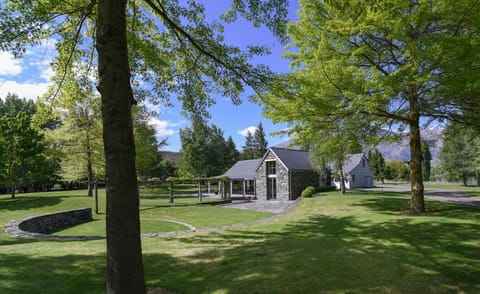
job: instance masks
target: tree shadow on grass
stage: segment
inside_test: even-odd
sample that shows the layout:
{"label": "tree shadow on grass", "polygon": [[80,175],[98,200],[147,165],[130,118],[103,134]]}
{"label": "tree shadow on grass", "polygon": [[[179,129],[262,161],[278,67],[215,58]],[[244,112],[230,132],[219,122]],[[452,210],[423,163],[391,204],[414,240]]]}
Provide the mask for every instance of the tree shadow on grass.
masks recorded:
{"label": "tree shadow on grass", "polygon": [[229,293],[320,293],[324,292],[375,293],[395,292],[400,293],[432,293],[457,292],[478,293],[480,289],[478,278],[480,274],[480,225],[475,223],[461,223],[415,222],[413,218],[394,218],[390,221],[378,224],[367,221],[359,222],[355,217],[338,217],[316,216],[303,221],[288,224],[279,231],[256,231],[252,229],[186,237],[178,240],[193,251],[190,255],[180,259],[152,254],[145,255],[145,263],[148,285],[155,287],[161,287],[184,293],[207,293],[215,291]]}
{"label": "tree shadow on grass", "polygon": [[[408,215],[410,210],[410,197],[401,193],[390,192],[388,193],[378,193],[377,197],[369,197],[364,199],[353,205],[366,207],[374,211],[382,213],[400,215]],[[478,208],[470,206],[425,199],[425,204],[427,212],[424,214],[419,214],[416,216],[436,216],[451,217],[465,219],[480,220],[480,212]],[[376,193],[370,193],[371,195]]]}
{"label": "tree shadow on grass", "polygon": [[70,255],[55,257],[41,256],[43,257],[25,255],[20,253],[14,254],[0,254],[0,263],[2,266],[0,269],[0,293],[4,294],[31,293],[76,293],[80,294],[89,293],[103,293],[105,288],[105,257],[102,255]]}
{"label": "tree shadow on grass", "polygon": [[55,197],[51,196],[47,197],[22,196],[21,196],[14,199],[9,198],[5,199],[0,199],[0,211],[3,210],[15,211],[16,210],[25,210],[38,208],[52,206],[59,204],[62,200],[62,196]]}

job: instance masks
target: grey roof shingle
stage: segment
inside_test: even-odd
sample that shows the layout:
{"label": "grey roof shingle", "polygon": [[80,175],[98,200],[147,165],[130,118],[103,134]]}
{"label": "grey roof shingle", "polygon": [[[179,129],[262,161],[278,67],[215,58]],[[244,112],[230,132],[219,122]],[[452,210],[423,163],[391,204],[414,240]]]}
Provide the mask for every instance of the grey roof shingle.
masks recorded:
{"label": "grey roof shingle", "polygon": [[256,175],[256,167],[257,167],[261,160],[262,159],[255,159],[251,160],[245,160],[239,161],[232,166],[223,176],[227,176],[231,179],[255,179]]}
{"label": "grey roof shingle", "polygon": [[351,154],[348,159],[344,162],[343,167],[343,171],[346,172],[351,172],[354,168],[360,164],[360,162],[364,155],[362,153],[358,153],[356,154]]}
{"label": "grey roof shingle", "polygon": [[292,149],[276,148],[272,147],[271,149],[274,154],[280,159],[289,170],[314,170],[310,162],[309,156],[310,152],[300,150]]}

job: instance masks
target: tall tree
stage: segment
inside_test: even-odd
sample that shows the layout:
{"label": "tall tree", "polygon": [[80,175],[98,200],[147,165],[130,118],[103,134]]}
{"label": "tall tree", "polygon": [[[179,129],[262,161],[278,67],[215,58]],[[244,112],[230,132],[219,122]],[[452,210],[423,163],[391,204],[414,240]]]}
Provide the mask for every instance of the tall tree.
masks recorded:
{"label": "tall tree", "polygon": [[367,160],[368,158],[369,165],[372,170],[374,174],[375,179],[378,180],[382,181],[383,184],[386,177],[386,170],[385,161],[383,155],[376,149],[372,150],[369,150]]}
{"label": "tall tree", "polygon": [[260,121],[257,128],[255,131],[254,135],[256,150],[256,158],[261,158],[266,153],[268,145],[268,142],[265,137],[265,132],[263,126],[261,122]]}
{"label": "tall tree", "polygon": [[229,136],[226,143],[226,151],[225,166],[226,168],[230,168],[234,164],[240,159],[240,154],[238,150],[237,149],[232,137],[230,136]]}
{"label": "tall tree", "polygon": [[256,141],[254,135],[250,130],[247,130],[247,133],[245,137],[245,143],[243,147],[242,145],[242,152],[241,156],[243,160],[246,160],[253,159],[257,158],[257,151],[256,153],[257,146]]}
{"label": "tall tree", "polygon": [[443,146],[440,154],[441,168],[448,181],[462,181],[464,185],[467,185],[469,179],[480,176],[480,133],[477,128],[466,127],[466,126],[456,123],[452,123],[447,126],[444,135]]}
{"label": "tall tree", "polygon": [[195,123],[189,128],[180,130],[180,136],[182,148],[179,166],[181,174],[197,177],[208,177],[217,176],[223,174],[229,166],[226,160],[228,157],[228,145],[223,136],[223,131],[214,125],[209,126],[201,123]]}
{"label": "tall tree", "polygon": [[26,113],[28,117],[32,117],[37,111],[35,103],[31,100],[28,100],[24,98],[20,98],[17,94],[12,93],[8,93],[3,99],[0,96],[0,116],[4,116],[8,115],[13,116],[20,112]]}
{"label": "tall tree", "polygon": [[0,118],[0,134],[4,145],[2,149],[4,153],[1,169],[4,174],[4,180],[10,191],[13,200],[15,197],[16,191],[24,182],[28,175],[34,173],[36,169],[40,167],[37,163],[42,163],[42,153],[45,148],[42,140],[42,136],[30,125],[30,118],[25,112],[21,111],[14,115],[7,115]]}
{"label": "tall tree", "polygon": [[430,181],[431,167],[432,154],[431,154],[429,145],[427,141],[422,141],[422,157],[423,163],[422,161],[423,175],[423,179],[426,181]]}
{"label": "tall tree", "polygon": [[157,139],[155,129],[147,123],[149,116],[142,108],[135,112],[136,114],[134,120],[134,132],[136,151],[136,163],[137,175],[143,182],[154,176],[160,176],[160,172],[162,159],[159,149],[163,147],[167,144],[165,139],[159,142]]}
{"label": "tall tree", "polygon": [[[289,114],[279,113],[287,108],[281,105],[296,99],[313,100],[311,104],[321,105],[330,99],[338,100],[338,108],[327,112],[319,107],[312,109],[311,120],[315,122],[320,117],[333,123],[347,119],[359,121],[366,116],[374,123],[405,126],[409,131],[410,144],[411,210],[418,213],[425,212],[420,127],[420,118],[441,119],[470,119],[464,114],[469,114],[479,107],[480,75],[478,42],[480,37],[480,7],[475,0],[453,1],[417,1],[401,0],[379,1],[336,1],[301,0],[300,19],[289,26],[289,34],[292,40],[289,46],[292,50],[285,54],[296,68],[292,74],[284,77],[285,83],[272,84],[271,94],[263,97],[265,106],[272,116],[282,117],[281,121],[289,121]],[[298,111],[292,107],[291,112]]]}
{"label": "tall tree", "polygon": [[[104,0],[80,1],[41,0],[33,2],[26,0],[14,0],[0,4],[0,50],[8,50],[20,57],[28,44],[37,44],[39,40],[55,36],[58,51],[67,62],[67,66],[78,58],[87,62],[97,60],[98,76],[98,88],[102,99],[103,131],[106,165],[107,217],[107,293],[143,293],[145,289],[142,262],[138,205],[139,201],[135,165],[135,151],[131,110],[136,101],[133,93],[139,93],[138,88],[147,85],[154,85],[149,89],[143,89],[167,103],[172,93],[176,93],[188,115],[194,119],[208,116],[207,107],[215,102],[210,93],[219,93],[231,98],[237,104],[246,84],[258,91],[265,90],[265,81],[272,75],[266,67],[248,64],[249,58],[269,51],[259,46],[250,46],[246,51],[226,44],[222,35],[223,25],[216,21],[206,22],[205,6],[197,1],[125,1]],[[284,36],[288,0],[272,0],[240,1],[234,0],[231,8],[223,16],[223,21],[232,22],[240,15],[258,26],[263,23],[278,36]],[[83,50],[84,54],[73,54],[69,47]],[[97,50],[98,59],[93,51],[94,46]]]}
{"label": "tall tree", "polygon": [[66,181],[81,181],[86,179],[88,187],[87,196],[93,196],[93,188],[95,180],[103,180],[105,172],[100,105],[100,100],[98,96],[94,94],[91,85],[74,80],[63,81],[64,85],[58,95],[58,97],[49,103],[46,99],[39,99],[38,104],[40,109],[47,109],[51,112],[48,116],[56,118],[56,124],[44,129],[45,134],[51,141],[56,143],[62,155],[61,164],[61,178]]}

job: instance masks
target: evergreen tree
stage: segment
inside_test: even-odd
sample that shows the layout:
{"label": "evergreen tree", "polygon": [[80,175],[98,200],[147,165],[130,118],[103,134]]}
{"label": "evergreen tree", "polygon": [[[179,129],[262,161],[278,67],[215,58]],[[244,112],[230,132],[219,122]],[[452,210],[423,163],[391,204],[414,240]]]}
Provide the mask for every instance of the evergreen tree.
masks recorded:
{"label": "evergreen tree", "polygon": [[428,142],[424,141],[422,143],[422,152],[423,158],[422,156],[423,161],[422,165],[423,171],[423,177],[425,181],[430,181],[431,170],[431,166],[432,154],[431,154]]}
{"label": "evergreen tree", "polygon": [[246,160],[253,159],[257,158],[257,144],[255,138],[255,137],[248,129],[245,139],[245,144],[242,148],[242,152],[241,156],[242,160]]}
{"label": "evergreen tree", "polygon": [[219,176],[225,172],[230,162],[225,162],[229,155],[228,145],[223,136],[223,131],[214,125],[209,126],[202,123],[194,123],[191,127],[180,130],[180,136],[182,149],[180,161],[178,163],[180,174],[184,176],[205,177]]}
{"label": "evergreen tree", "polygon": [[261,158],[266,153],[268,145],[268,142],[265,137],[265,133],[261,122],[259,122],[259,124],[254,134],[255,145],[256,153],[256,158]]}
{"label": "evergreen tree", "polygon": [[444,141],[440,156],[441,168],[448,181],[462,181],[464,185],[467,185],[470,178],[477,177],[480,173],[480,133],[478,129],[452,122],[447,127],[444,134]]}
{"label": "evergreen tree", "polygon": [[240,154],[238,150],[237,151],[236,146],[231,136],[229,136],[226,143],[226,151],[225,168],[227,169],[234,165],[240,158]]}
{"label": "evergreen tree", "polygon": [[385,161],[383,155],[376,149],[372,150],[369,150],[367,157],[370,167],[372,170],[374,174],[375,179],[378,180],[382,181],[383,184],[386,177],[386,170]]}

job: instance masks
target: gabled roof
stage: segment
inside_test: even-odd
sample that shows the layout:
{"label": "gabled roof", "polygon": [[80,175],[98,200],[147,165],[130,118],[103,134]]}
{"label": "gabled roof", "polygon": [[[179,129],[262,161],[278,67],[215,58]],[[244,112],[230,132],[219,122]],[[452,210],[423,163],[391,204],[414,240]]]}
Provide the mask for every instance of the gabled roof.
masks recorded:
{"label": "gabled roof", "polygon": [[[342,168],[344,173],[349,173],[356,167],[361,163],[362,158],[364,158],[364,154],[362,153],[355,153],[357,154],[353,154],[349,155],[347,159],[345,160]],[[334,170],[335,170],[333,162],[328,165],[328,167],[331,171]]]}
{"label": "gabled roof", "polygon": [[359,165],[361,161],[365,154],[359,153],[355,154],[351,154],[347,160],[345,160],[343,167],[343,171],[346,172],[351,172],[355,167]]}
{"label": "gabled roof", "polygon": [[273,147],[269,149],[280,159],[287,169],[292,170],[314,170],[310,162],[309,156],[310,152],[301,150],[291,149],[277,148]]}
{"label": "gabled roof", "polygon": [[251,160],[244,160],[236,162],[223,176],[227,176],[231,179],[255,179],[256,177],[256,168],[260,162],[262,160],[260,159],[255,159]]}

